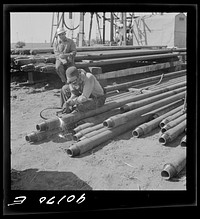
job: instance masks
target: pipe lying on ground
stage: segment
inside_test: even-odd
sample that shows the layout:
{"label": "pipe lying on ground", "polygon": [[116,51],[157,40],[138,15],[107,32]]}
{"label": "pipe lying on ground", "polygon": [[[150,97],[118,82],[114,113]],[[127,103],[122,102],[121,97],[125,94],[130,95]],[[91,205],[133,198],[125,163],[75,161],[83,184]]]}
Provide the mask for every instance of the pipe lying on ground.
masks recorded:
{"label": "pipe lying on ground", "polygon": [[171,154],[170,152],[169,160],[165,165],[164,163],[163,170],[161,172],[161,176],[166,180],[168,180],[175,176],[185,167],[186,163],[186,150],[187,149],[178,147],[175,151],[173,149]]}
{"label": "pipe lying on ground", "polygon": [[[131,87],[135,85],[143,84],[144,83],[148,82],[155,81],[159,80],[161,76],[159,75],[160,76],[156,76],[142,79],[136,80],[129,82],[113,85],[112,85],[105,87],[105,89],[107,92],[115,90],[118,90]],[[182,70],[180,71],[174,72],[165,74],[163,78],[163,80],[167,78],[169,79],[170,78],[178,77],[182,75],[185,75],[186,74],[186,70]]]}
{"label": "pipe lying on ground", "polygon": [[184,147],[186,147],[186,138],[187,140],[186,134],[181,140],[181,141],[180,145]]}
{"label": "pipe lying on ground", "polygon": [[184,114],[184,113],[181,109],[180,111],[176,113],[173,115],[167,117],[163,119],[160,123],[160,128],[162,129],[165,125],[174,120],[178,118]]}
{"label": "pipe lying on ground", "polygon": [[107,129],[103,132],[91,137],[92,138],[87,138],[79,142],[67,149],[66,150],[67,154],[71,157],[79,155],[84,153],[92,149],[114,137],[119,135],[129,130],[135,126],[136,126],[149,120],[149,118],[153,115],[148,115],[144,116],[139,116],[134,120],[127,122],[129,123],[124,124],[113,129]]}
{"label": "pipe lying on ground", "polygon": [[186,87],[182,87],[171,91],[166,92],[162,94],[156,95],[152,97],[146,98],[143,100],[138,101],[134,102],[127,103],[127,104],[121,107],[120,108],[120,109],[122,113],[127,112],[129,111],[143,106],[157,101],[165,98],[170,97],[181,92],[185,91],[186,89]]}
{"label": "pipe lying on ground", "polygon": [[123,100],[117,100],[113,102],[110,102],[101,107],[97,109],[92,110],[85,112],[80,112],[72,113],[65,115],[64,114],[62,118],[55,118],[43,121],[42,123],[36,125],[36,129],[41,131],[55,129],[60,126],[61,123],[69,124],[78,122],[79,121],[82,119],[83,119],[97,115],[108,111],[112,109],[121,107],[121,106],[130,102],[139,100],[152,96],[161,92],[162,93],[181,87],[185,85],[185,81],[184,83],[177,84],[158,91],[139,95],[131,97],[124,98]]}
{"label": "pipe lying on ground", "polygon": [[115,127],[125,123],[131,120],[136,118],[139,115],[144,114],[155,109],[165,105],[171,103],[184,97],[185,93],[186,92],[182,92],[180,93],[175,95],[171,97],[166,98],[162,100],[157,101],[142,107],[129,111],[125,113],[114,116],[111,117],[103,122],[104,126],[109,127]]}
{"label": "pipe lying on ground", "polygon": [[47,65],[45,66],[40,68],[40,72],[47,73],[56,71],[55,70],[55,66],[51,65]]}
{"label": "pipe lying on ground", "polygon": [[55,134],[59,133],[62,130],[60,129],[55,129],[57,130],[49,131],[34,131],[29,134],[28,133],[25,137],[25,140],[31,143],[32,143],[44,140],[45,139],[46,139],[52,135]]}
{"label": "pipe lying on ground", "polygon": [[153,119],[155,119],[163,115],[164,114],[165,114],[170,111],[180,106],[182,106],[179,108],[181,111],[181,107],[183,107],[184,99],[183,99],[176,101],[165,106],[155,110],[151,111],[153,114],[154,112]]}
{"label": "pipe lying on ground", "polygon": [[100,124],[92,126],[93,127],[89,127],[85,129],[80,131],[77,133],[73,135],[73,139],[76,141],[78,141],[81,137],[90,132],[92,132],[100,129],[104,127],[102,123],[100,123]]}
{"label": "pipe lying on ground", "polygon": [[33,63],[43,62],[46,60],[43,58],[30,58],[28,59],[18,59],[14,61],[15,65],[24,65],[32,63],[35,64]]}
{"label": "pipe lying on ground", "polygon": [[132,131],[132,135],[135,137],[139,137],[146,134],[150,132],[156,128],[159,127],[159,124],[162,119],[169,115],[171,115],[178,111],[183,107],[181,106],[180,106],[176,108],[167,112],[164,114],[150,121],[139,126],[135,129]]}
{"label": "pipe lying on ground", "polygon": [[161,128],[161,132],[164,133],[168,130],[172,128],[180,123],[184,120],[186,119],[186,113],[183,114],[183,115],[175,119],[168,123],[163,127]]}
{"label": "pipe lying on ground", "polygon": [[91,117],[84,119],[84,121],[85,123],[78,126],[72,130],[72,134],[74,135],[82,130],[87,129],[85,128],[93,127],[93,126],[103,122],[106,119],[113,115],[115,115],[119,113],[120,113],[120,109],[116,108],[118,109],[113,109],[108,111],[104,113],[102,113],[93,117]]}
{"label": "pipe lying on ground", "polygon": [[90,138],[94,136],[107,130],[107,128],[103,126],[103,127],[97,130],[95,130],[82,136],[79,140],[82,141],[87,138]]}
{"label": "pipe lying on ground", "polygon": [[170,142],[177,138],[179,135],[183,133],[186,126],[186,120],[183,121],[176,126],[166,131],[165,133],[160,136],[159,141],[161,144],[165,145]]}

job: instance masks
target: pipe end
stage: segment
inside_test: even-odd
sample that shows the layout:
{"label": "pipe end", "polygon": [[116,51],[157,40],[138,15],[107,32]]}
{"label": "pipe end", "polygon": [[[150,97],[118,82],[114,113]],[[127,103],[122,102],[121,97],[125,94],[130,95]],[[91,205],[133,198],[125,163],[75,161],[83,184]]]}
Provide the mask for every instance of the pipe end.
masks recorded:
{"label": "pipe end", "polygon": [[113,120],[109,119],[108,119],[103,122],[103,126],[110,128],[110,127],[114,127],[115,124],[114,124]]}
{"label": "pipe end", "polygon": [[160,125],[160,128],[162,128],[169,122],[165,119],[161,121],[159,125]]}
{"label": "pipe end", "polygon": [[141,127],[137,127],[136,129],[132,131],[132,135],[135,137],[138,137],[144,134],[144,132],[142,128]]}
{"label": "pipe end", "polygon": [[163,145],[164,145],[170,141],[170,139],[169,135],[168,135],[165,133],[162,135],[161,136],[159,139],[159,142]]}
{"label": "pipe end", "polygon": [[80,154],[80,150],[76,147],[73,147],[66,149],[66,151],[68,155],[68,156],[72,157],[76,156]]}
{"label": "pipe end", "polygon": [[173,165],[169,164],[165,164],[163,170],[161,172],[161,176],[166,180],[167,180],[171,179],[174,175],[176,175],[177,172]]}
{"label": "pipe end", "polygon": [[36,129],[39,131],[45,131],[49,128],[47,127],[45,122],[43,122],[41,123],[36,125]]}
{"label": "pipe end", "polygon": [[26,137],[25,135],[25,140],[29,142],[30,142],[30,139],[28,135]]}
{"label": "pipe end", "polygon": [[124,113],[130,111],[130,107],[127,105],[125,105],[121,107],[120,108],[121,113]]}

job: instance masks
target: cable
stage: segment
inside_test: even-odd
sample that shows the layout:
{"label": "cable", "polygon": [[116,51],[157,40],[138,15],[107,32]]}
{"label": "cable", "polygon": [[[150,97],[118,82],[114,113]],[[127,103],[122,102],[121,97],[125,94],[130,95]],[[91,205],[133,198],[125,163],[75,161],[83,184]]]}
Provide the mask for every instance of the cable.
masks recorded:
{"label": "cable", "polygon": [[[52,109],[63,109],[60,107],[48,107],[46,108],[41,111],[40,112],[40,117],[45,120],[48,120],[48,118],[43,116],[42,114],[45,110]],[[57,116],[59,112],[62,112],[62,110],[58,111],[56,113]]]}
{"label": "cable", "polygon": [[142,90],[147,90],[152,87],[157,85],[160,84],[164,76],[164,72],[161,76],[160,80],[155,84],[149,86],[141,89],[140,88],[139,92],[142,93]]}
{"label": "cable", "polygon": [[[74,30],[78,28],[79,27],[79,23],[77,26],[78,27],[73,28],[69,28],[66,24],[64,19],[63,20],[63,23],[67,29],[72,30]],[[63,19],[64,17],[64,15],[63,13]]]}

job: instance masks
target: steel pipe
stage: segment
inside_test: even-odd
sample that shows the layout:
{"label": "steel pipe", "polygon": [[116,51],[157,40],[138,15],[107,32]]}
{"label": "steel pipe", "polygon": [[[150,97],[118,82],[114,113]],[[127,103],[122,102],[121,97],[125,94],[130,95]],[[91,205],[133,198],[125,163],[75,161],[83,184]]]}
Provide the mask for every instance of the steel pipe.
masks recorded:
{"label": "steel pipe", "polygon": [[116,108],[117,109],[113,109],[108,111],[104,113],[102,113],[93,117],[91,117],[84,119],[84,121],[85,123],[80,125],[73,129],[72,134],[74,135],[82,130],[87,129],[85,128],[93,127],[93,126],[103,122],[106,119],[113,115],[115,115],[119,113],[120,113],[120,109]]}
{"label": "steel pipe", "polygon": [[180,145],[184,147],[186,146],[186,138],[187,140],[186,134],[181,140],[181,141]]}
{"label": "steel pipe", "polygon": [[185,93],[186,92],[182,92],[180,93],[175,95],[171,97],[166,98],[162,100],[160,100],[156,102],[151,103],[147,105],[127,112],[119,115],[113,116],[103,122],[104,126],[109,127],[115,127],[125,123],[133,119],[134,119],[138,116],[146,113],[160,107],[173,102],[180,99],[184,97]]}
{"label": "steel pipe", "polygon": [[182,92],[186,90],[186,87],[182,87],[171,91],[166,92],[162,94],[156,95],[152,97],[146,98],[143,100],[138,101],[134,102],[127,103],[127,104],[121,107],[120,108],[120,109],[122,113],[127,112],[129,111],[143,106],[157,101],[174,95]]}
{"label": "steel pipe", "polygon": [[[160,79],[160,75],[158,76],[156,76],[142,79],[138,80],[130,81],[132,82],[123,83],[115,85],[113,85],[105,87],[105,89],[108,93],[110,91],[123,89],[131,87],[135,85],[143,84],[144,83],[158,80]],[[180,71],[174,72],[165,74],[163,79],[164,81],[167,77],[168,79],[171,78],[178,77],[182,75],[185,75],[186,74],[186,70],[182,70]]]}
{"label": "steel pipe", "polygon": [[87,138],[90,138],[98,134],[107,130],[107,128],[103,126],[104,127],[99,128],[101,129],[95,130],[86,134],[82,136],[79,140],[82,141]]}
{"label": "steel pipe", "polygon": [[155,119],[163,115],[164,114],[165,114],[170,111],[178,107],[181,107],[178,109],[181,109],[183,107],[184,99],[183,99],[176,101],[163,107],[157,109],[151,112],[154,113],[153,118],[154,119]]}
{"label": "steel pipe", "polygon": [[168,123],[163,127],[161,128],[161,132],[164,133],[168,130],[172,128],[180,123],[184,120],[186,119],[186,113],[183,114],[183,115],[175,119]]}
{"label": "steel pipe", "polygon": [[34,71],[34,67],[35,69],[34,64],[30,63],[30,64],[24,65],[23,64],[20,68],[21,71]]}
{"label": "steel pipe", "polygon": [[25,138],[26,141],[32,143],[38,142],[48,138],[49,137],[54,134],[56,134],[60,132],[62,130],[60,129],[55,129],[57,130],[45,131],[34,131],[29,134],[26,135]]}
{"label": "steel pipe", "polygon": [[91,127],[89,127],[85,129],[80,131],[74,135],[73,136],[73,140],[78,141],[81,137],[86,135],[87,133],[95,131],[100,129],[104,127],[102,123],[95,125]]}
{"label": "steel pipe", "polygon": [[151,115],[147,115],[145,116],[138,116],[134,121],[130,121],[127,123],[121,126],[119,126],[113,129],[107,129],[104,131],[98,134],[91,137],[92,138],[87,138],[71,146],[70,148],[66,149],[67,154],[71,157],[73,157],[84,153],[96,147],[102,143],[103,143],[116,136],[118,136],[123,133],[138,125],[147,121],[148,121]]}
{"label": "steel pipe", "polygon": [[166,179],[164,180],[169,180],[173,177],[175,176],[185,167],[186,163],[186,150],[185,148],[181,148],[180,150],[179,146],[175,151],[173,150],[169,157],[169,161],[165,164],[164,165],[162,170],[161,173],[162,178]]}
{"label": "steel pipe", "polygon": [[178,107],[172,110],[170,110],[164,114],[152,120],[137,127],[132,131],[132,135],[135,137],[139,137],[146,134],[150,132],[156,128],[159,127],[159,124],[162,119],[169,115],[171,115],[178,111],[183,107],[181,106]]}
{"label": "steel pipe", "polygon": [[163,119],[160,123],[160,127],[161,129],[168,123],[178,118],[184,114],[184,113],[181,109],[180,111],[176,113],[173,115],[167,117]]}
{"label": "steel pipe", "polygon": [[159,141],[161,144],[165,145],[170,142],[177,138],[180,134],[184,132],[186,125],[186,120],[183,121],[176,126],[166,131],[165,133],[160,136]]}
{"label": "steel pipe", "polygon": [[49,120],[47,120],[41,123],[36,125],[36,129],[41,131],[54,129],[60,126],[61,122],[68,124],[75,123],[83,119],[97,115],[108,111],[112,109],[121,107],[123,105],[132,101],[135,101],[140,100],[144,98],[149,97],[152,95],[157,94],[160,92],[166,92],[180,87],[185,85],[185,83],[181,83],[181,84],[174,85],[156,92],[154,94],[153,92],[139,95],[133,97],[129,97],[125,98],[122,100],[117,100],[113,102],[106,103],[105,105],[97,109],[92,110],[85,112],[77,112],[72,114],[72,113],[65,115],[63,115],[62,119],[58,118],[54,118]]}

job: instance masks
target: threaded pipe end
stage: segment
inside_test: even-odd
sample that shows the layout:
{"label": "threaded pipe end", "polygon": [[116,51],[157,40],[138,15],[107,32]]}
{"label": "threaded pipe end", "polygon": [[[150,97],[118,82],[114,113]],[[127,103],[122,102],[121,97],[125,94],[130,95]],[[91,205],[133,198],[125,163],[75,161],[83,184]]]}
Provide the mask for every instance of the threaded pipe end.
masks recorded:
{"label": "threaded pipe end", "polygon": [[138,137],[144,134],[143,129],[141,127],[137,127],[136,129],[132,131],[132,135],[135,137]]}
{"label": "threaded pipe end", "polygon": [[173,165],[169,164],[165,164],[163,170],[161,171],[161,175],[164,179],[168,180],[173,177],[176,173],[177,172]]}

